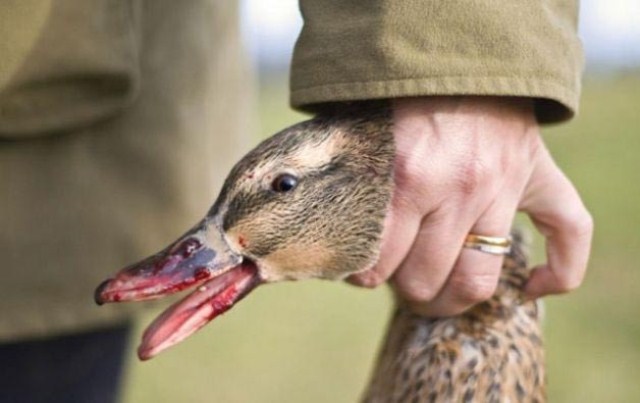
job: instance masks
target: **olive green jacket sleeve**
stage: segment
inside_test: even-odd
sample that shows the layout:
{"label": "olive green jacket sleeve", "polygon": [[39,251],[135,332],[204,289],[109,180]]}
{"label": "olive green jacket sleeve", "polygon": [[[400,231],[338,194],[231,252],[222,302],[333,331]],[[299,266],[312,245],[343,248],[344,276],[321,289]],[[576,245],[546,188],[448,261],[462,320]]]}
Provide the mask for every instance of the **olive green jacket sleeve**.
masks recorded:
{"label": "olive green jacket sleeve", "polygon": [[575,0],[486,1],[388,0],[300,0],[304,24],[294,51],[291,78],[291,105],[302,110],[313,110],[313,105],[328,102],[411,96],[454,95],[487,95],[532,97],[536,99],[536,111],[540,122],[555,122],[569,119],[577,112],[583,61],[582,48],[576,33],[578,6]]}

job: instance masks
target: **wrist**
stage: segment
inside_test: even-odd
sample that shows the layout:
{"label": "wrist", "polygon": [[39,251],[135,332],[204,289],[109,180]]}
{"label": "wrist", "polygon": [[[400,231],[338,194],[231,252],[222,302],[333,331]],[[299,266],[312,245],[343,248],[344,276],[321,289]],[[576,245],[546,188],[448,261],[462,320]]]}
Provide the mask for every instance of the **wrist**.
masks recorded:
{"label": "wrist", "polygon": [[392,106],[398,118],[413,115],[435,115],[447,117],[458,116],[467,118],[473,116],[494,117],[502,119],[520,119],[524,121],[535,123],[534,101],[532,98],[496,96],[450,96],[432,96],[418,97],[396,98],[391,100]]}

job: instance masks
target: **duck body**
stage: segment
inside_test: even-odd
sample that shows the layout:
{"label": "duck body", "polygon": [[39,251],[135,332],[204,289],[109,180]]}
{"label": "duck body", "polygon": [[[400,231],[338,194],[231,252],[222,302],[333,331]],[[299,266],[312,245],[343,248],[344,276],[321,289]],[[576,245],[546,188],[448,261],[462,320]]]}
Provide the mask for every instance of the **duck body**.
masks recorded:
{"label": "duck body", "polygon": [[521,234],[513,233],[514,245],[510,254],[506,256],[497,291],[491,299],[474,307],[461,315],[444,318],[426,318],[412,313],[402,302],[398,301],[363,401],[367,403],[400,402],[546,402],[545,390],[544,353],[541,336],[539,305],[534,301],[523,302],[520,293],[527,278],[526,258]]}
{"label": "duck body", "polygon": [[[184,339],[230,308],[260,285],[272,282],[313,278],[338,280],[373,267],[378,257],[384,220],[393,194],[393,169],[395,153],[391,111],[385,101],[328,106],[314,118],[287,128],[261,143],[232,168],[215,203],[202,221],[157,254],[125,268],[99,286],[95,295],[96,303],[135,301],[157,298],[191,287],[197,290],[167,309],[146,329],[138,354],[141,359],[148,359]],[[520,292],[527,278],[526,261],[519,236],[515,234],[514,250],[506,258],[498,288],[493,298],[456,317],[431,319],[413,315],[400,299],[364,398],[364,402],[506,402],[544,402],[544,377],[543,354],[536,302],[521,302]]]}

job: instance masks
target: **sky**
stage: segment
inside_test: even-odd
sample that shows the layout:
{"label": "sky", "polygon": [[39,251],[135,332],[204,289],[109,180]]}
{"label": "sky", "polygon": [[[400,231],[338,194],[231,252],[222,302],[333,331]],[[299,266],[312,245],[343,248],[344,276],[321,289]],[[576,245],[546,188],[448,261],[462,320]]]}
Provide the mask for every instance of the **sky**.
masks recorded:
{"label": "sky", "polygon": [[[580,34],[585,50],[588,70],[613,70],[640,67],[640,0],[581,0]],[[286,69],[290,59],[293,46],[302,23],[296,0],[242,0],[242,24],[245,41],[253,58],[260,67],[274,69]]]}

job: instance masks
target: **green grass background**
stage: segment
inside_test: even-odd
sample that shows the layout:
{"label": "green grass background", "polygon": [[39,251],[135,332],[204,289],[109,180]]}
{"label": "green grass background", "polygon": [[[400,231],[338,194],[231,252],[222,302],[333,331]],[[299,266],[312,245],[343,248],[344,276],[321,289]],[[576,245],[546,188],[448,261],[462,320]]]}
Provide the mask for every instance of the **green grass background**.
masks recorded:
{"label": "green grass background", "polygon": [[[545,129],[545,138],[558,163],[575,183],[595,218],[596,230],[589,272],[583,287],[567,296],[546,299],[545,337],[547,349],[549,397],[551,402],[640,402],[640,181],[640,75],[586,81],[580,115],[570,124]],[[355,402],[366,382],[390,312],[391,302],[385,286],[373,291],[330,282],[310,281],[262,287],[224,316],[185,342],[149,362],[141,363],[129,355],[128,379],[124,393],[125,402]],[[286,85],[277,80],[261,90],[258,104],[262,123],[261,133],[266,136],[298,120],[302,116],[287,110]],[[153,314],[144,318],[133,338],[137,343],[141,328],[151,320]],[[536,261],[543,255],[537,238]]]}

